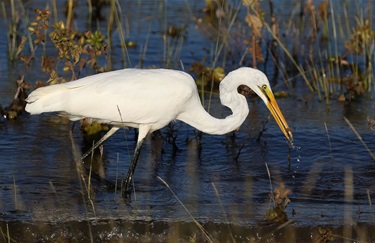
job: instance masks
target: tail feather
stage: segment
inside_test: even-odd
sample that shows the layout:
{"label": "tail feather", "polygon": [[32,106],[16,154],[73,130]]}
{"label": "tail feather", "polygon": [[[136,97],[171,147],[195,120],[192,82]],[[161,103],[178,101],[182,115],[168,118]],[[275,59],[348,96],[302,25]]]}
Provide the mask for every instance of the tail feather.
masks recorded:
{"label": "tail feather", "polygon": [[53,86],[48,86],[39,88],[34,91],[28,96],[26,100],[27,104],[25,108],[26,111],[33,115],[42,113],[47,112],[52,112],[59,111],[59,107],[63,100],[58,98],[63,96],[62,92],[61,87],[57,87],[57,85],[51,85]]}

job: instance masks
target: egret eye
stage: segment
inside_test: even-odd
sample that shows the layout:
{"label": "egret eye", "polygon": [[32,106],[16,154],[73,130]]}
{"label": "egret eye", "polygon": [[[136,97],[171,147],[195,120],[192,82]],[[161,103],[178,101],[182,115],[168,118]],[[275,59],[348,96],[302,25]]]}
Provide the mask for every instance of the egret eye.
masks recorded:
{"label": "egret eye", "polygon": [[262,87],[263,90],[267,89],[267,85],[265,84],[263,84]]}

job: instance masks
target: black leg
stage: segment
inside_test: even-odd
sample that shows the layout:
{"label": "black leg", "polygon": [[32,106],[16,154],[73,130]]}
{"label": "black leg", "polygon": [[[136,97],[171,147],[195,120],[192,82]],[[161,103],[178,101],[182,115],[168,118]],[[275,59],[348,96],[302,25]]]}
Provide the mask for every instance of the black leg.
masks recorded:
{"label": "black leg", "polygon": [[122,194],[126,201],[130,201],[131,190],[133,182],[133,177],[134,173],[137,163],[141,148],[144,139],[150,131],[152,127],[148,124],[140,124],[138,128],[138,136],[137,143],[131,163],[126,177],[122,184],[122,190],[123,188]]}
{"label": "black leg", "polygon": [[123,188],[123,197],[124,197],[126,201],[130,201],[131,190],[133,182],[133,177],[134,173],[137,163],[141,148],[144,139],[143,139],[138,142],[137,143],[133,157],[127,174],[127,175],[124,182],[123,180],[122,190]]}

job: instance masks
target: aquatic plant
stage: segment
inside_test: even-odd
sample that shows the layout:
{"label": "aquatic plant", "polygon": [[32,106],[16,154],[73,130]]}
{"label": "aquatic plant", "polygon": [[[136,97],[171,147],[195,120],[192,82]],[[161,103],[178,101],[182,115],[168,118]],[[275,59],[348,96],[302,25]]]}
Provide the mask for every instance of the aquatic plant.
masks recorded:
{"label": "aquatic plant", "polygon": [[[266,70],[275,88],[281,90],[274,95],[297,97],[301,96],[301,89],[295,90],[295,86],[306,90],[328,104],[334,100],[353,101],[373,91],[373,72],[374,32],[371,10],[362,11],[358,8],[357,15],[348,15],[348,1],[293,1],[295,8],[291,10],[288,22],[279,21],[284,17],[273,6],[273,1],[257,1],[245,0],[240,2],[215,0],[206,2],[207,7],[202,11],[192,11],[192,21],[213,44],[208,41],[204,49],[208,54],[202,58],[198,57],[196,62],[188,60],[187,70],[195,75],[202,94],[202,102],[207,103],[207,92],[215,94],[216,80],[220,80],[220,75],[239,66],[254,66]],[[17,90],[13,96],[19,98],[4,108],[0,108],[0,114],[4,115],[9,110],[8,118],[15,117],[28,91],[25,80],[30,81],[25,70],[35,69],[47,74],[48,78],[41,77],[36,86],[46,85],[47,79],[52,83],[66,82],[77,76],[100,72],[112,69],[111,59],[115,60],[113,53],[117,47],[111,46],[113,38],[119,37],[122,54],[120,58],[122,66],[135,66],[137,61],[130,62],[128,50],[138,53],[138,48],[142,48],[138,58],[139,67],[143,67],[146,62],[155,37],[162,37],[164,42],[157,47],[165,50],[159,62],[154,65],[181,68],[179,56],[181,52],[190,52],[184,46],[190,35],[182,24],[167,20],[163,17],[160,28],[155,30],[145,21],[151,16],[142,16],[135,20],[120,11],[120,1],[87,1],[90,21],[85,31],[74,30],[76,21],[80,21],[84,13],[77,12],[75,4],[79,1],[66,1],[66,20],[58,19],[55,9],[56,1],[52,0],[52,10],[36,10],[34,19],[23,9],[26,2],[10,0],[11,10],[2,12],[11,15],[8,25],[8,56],[10,61],[21,60],[25,69],[19,68],[21,82],[15,83]],[[164,226],[167,231],[166,238],[172,234],[176,238],[186,236],[174,225],[158,225],[156,221],[139,227],[115,220],[109,220],[109,232],[117,236],[112,228],[141,228],[145,239],[152,241],[155,228]],[[280,187],[271,192],[272,208],[268,211],[271,224],[288,218],[285,203],[278,204],[283,194]],[[326,225],[315,229],[307,230],[315,240],[324,242],[340,239],[333,231],[339,231]],[[129,20],[139,22],[142,28],[149,28],[149,34],[145,43],[130,35]],[[0,228],[2,241],[11,242],[19,237],[15,232],[19,225],[10,222]],[[86,203],[89,198],[89,205],[95,201],[95,196],[90,185],[91,177],[84,178],[81,192]],[[176,143],[179,128],[173,124],[161,133],[166,142]],[[353,240],[371,241],[371,228],[363,228]],[[55,237],[49,240],[56,240],[56,228],[40,221],[37,230],[44,228]],[[266,237],[259,239],[245,228],[246,234],[249,238],[235,238],[239,241],[266,241]],[[205,143],[201,143],[202,133],[194,131],[196,142],[198,158]],[[165,1],[156,1],[157,16],[164,16],[167,11],[164,7]],[[222,225],[215,224],[212,231],[207,228],[213,240],[224,240],[216,235]],[[260,124],[259,140],[267,130],[268,120],[266,117]],[[283,232],[295,241],[301,240],[294,237],[300,233],[292,230]],[[241,144],[235,159],[247,153],[245,144]],[[83,127],[84,131],[91,135],[97,123],[92,127]],[[72,226],[65,228],[67,233],[72,228],[73,235],[80,231]],[[103,16],[102,6],[109,6],[108,14]],[[190,241],[199,241],[199,237],[192,235]],[[360,142],[365,143],[351,125]],[[249,94],[249,90],[239,89],[242,94]],[[372,194],[369,189],[368,196],[370,206]],[[373,125],[373,119],[369,117],[370,129]],[[108,25],[97,24],[105,19]],[[142,8],[143,1],[137,1],[138,6]],[[55,35],[53,43],[50,35],[53,31]],[[66,240],[65,235],[61,234],[61,241]],[[53,50],[47,53],[46,45]],[[192,231],[197,231],[197,227],[193,224]],[[235,229],[234,236],[241,236]],[[236,15],[244,10],[246,14]],[[186,59],[181,59],[181,63],[186,63]],[[371,150],[365,146],[373,158]],[[236,227],[229,223],[228,228]],[[32,227],[24,232],[32,231]],[[95,31],[100,26],[100,32]],[[74,32],[74,38],[69,37]],[[368,5],[374,4],[369,0]],[[219,70],[215,76],[215,69]],[[233,134],[232,139],[237,139]]]}
{"label": "aquatic plant", "polygon": [[[8,21],[8,30],[7,34],[8,44],[8,54],[9,60],[14,61],[16,60],[17,56],[16,52],[18,43],[17,42],[19,35],[18,29],[20,28],[22,16],[24,13],[22,4],[20,5],[18,9],[14,0],[10,0],[10,9],[11,7],[10,16],[10,21]],[[7,18],[6,14],[8,12],[4,11],[5,17]]]}
{"label": "aquatic plant", "polygon": [[219,83],[225,76],[225,72],[223,67],[218,67],[212,68],[203,64],[199,62],[194,62],[189,69],[189,72],[195,75],[198,87],[203,87],[203,90],[211,91],[211,83],[213,82],[214,87],[215,91],[217,91]]}
{"label": "aquatic plant", "polygon": [[0,107],[0,115],[5,118],[9,120],[12,120],[17,118],[23,112],[26,105],[26,103],[25,99],[27,98],[28,92],[31,88],[31,87],[30,83],[26,82],[22,77],[16,81],[17,86],[17,90],[15,95],[14,96],[12,101],[8,106],[4,108]]}
{"label": "aquatic plant", "polygon": [[[66,28],[65,24],[60,21],[52,26],[53,30],[49,35],[56,48],[59,52],[59,56],[57,57],[57,61],[61,60],[65,60],[64,71],[71,71],[73,80],[77,78],[75,74],[75,67],[77,67],[79,72],[85,67],[89,67],[93,69],[95,74],[100,71],[105,71],[98,65],[97,58],[106,53],[106,45],[104,41],[105,38],[100,31],[96,31],[93,33],[89,31],[83,33]],[[57,83],[53,79],[48,81],[51,83]]]}
{"label": "aquatic plant", "polygon": [[[71,79],[77,79],[76,72],[80,72],[84,68],[91,68],[95,74],[105,69],[98,64],[98,58],[103,55],[106,55],[106,49],[107,45],[105,41],[105,37],[101,32],[97,30],[93,32],[90,31],[80,32],[69,27],[70,23],[67,19],[67,23],[60,21],[50,25],[50,19],[51,11],[47,10],[35,9],[36,15],[28,28],[29,34],[24,36],[18,47],[16,55],[18,56],[20,53],[25,51],[25,44],[28,38],[32,38],[34,46],[31,46],[31,56],[20,56],[20,60],[25,63],[25,70],[27,69],[31,60],[35,57],[38,46],[41,45],[45,48],[48,36],[58,52],[58,56],[54,57],[45,53],[45,49],[41,56],[41,71],[49,74],[50,76],[48,83],[52,84],[69,81],[65,78],[60,76],[62,72],[71,72],[72,74]],[[64,60],[64,65],[60,71],[58,63]]]}
{"label": "aquatic plant", "polygon": [[327,227],[319,227],[318,229],[318,233],[315,240],[318,242],[324,242],[322,243],[333,241],[335,240],[335,237],[331,229]]}
{"label": "aquatic plant", "polygon": [[267,221],[273,223],[284,223],[288,221],[288,219],[287,215],[285,211],[287,206],[290,202],[288,195],[291,194],[291,190],[287,188],[286,187],[284,183],[280,183],[279,187],[274,189],[273,193],[270,194],[270,197],[273,202],[274,206],[273,208],[267,211]]}
{"label": "aquatic plant", "polygon": [[[275,69],[273,78],[276,79],[281,72],[287,88],[292,91],[292,87],[289,83],[301,76],[310,90],[318,95],[320,99],[325,99],[328,104],[333,97],[342,100],[351,100],[356,99],[366,93],[373,90],[371,85],[373,80],[372,55],[374,48],[374,34],[369,17],[365,17],[364,13],[359,13],[355,20],[357,25],[350,30],[348,18],[343,22],[335,16],[335,11],[347,11],[347,4],[342,5],[340,10],[335,10],[332,1],[326,0],[316,4],[312,1],[307,1],[302,4],[297,3],[296,9],[301,8],[299,16],[292,15],[284,34],[279,33],[282,23],[276,23],[273,7],[273,1],[269,1],[269,7],[267,14],[260,6],[259,1],[242,1],[248,10],[245,20],[251,31],[250,37],[244,41],[252,58],[252,66],[268,62],[269,56],[273,60]],[[347,37],[343,36],[342,41],[337,37],[339,29],[342,34],[347,26]],[[307,42],[301,42],[300,35],[307,34]],[[333,44],[333,48],[321,49],[329,42]],[[265,31],[269,32],[273,38],[268,39]],[[246,53],[244,53],[240,61],[245,60]],[[294,76],[288,78],[289,74]],[[265,16],[269,16],[268,21]],[[267,43],[265,47],[263,43]]]}
{"label": "aquatic plant", "polygon": [[163,62],[165,63],[165,67],[169,68],[174,66],[173,63],[180,56],[180,52],[182,51],[182,47],[186,39],[186,31],[185,27],[177,27],[174,25],[170,25],[167,29],[162,35],[163,40],[164,44],[164,53]]}
{"label": "aquatic plant", "polygon": [[[244,45],[248,45],[248,51],[252,57],[252,67],[256,67],[258,61],[263,62],[264,60],[261,45],[263,24],[264,20],[265,12],[261,11],[259,1],[244,1],[244,5],[248,7],[248,12],[245,18],[246,23],[247,23],[251,30],[251,34],[249,38],[244,41]],[[253,10],[256,13],[252,13]]]}

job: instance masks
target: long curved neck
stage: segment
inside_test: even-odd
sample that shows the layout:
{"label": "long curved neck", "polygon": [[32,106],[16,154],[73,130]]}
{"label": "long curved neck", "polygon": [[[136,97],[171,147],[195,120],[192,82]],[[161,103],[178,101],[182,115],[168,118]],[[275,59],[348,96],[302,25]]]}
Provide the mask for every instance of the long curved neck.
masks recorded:
{"label": "long curved neck", "polygon": [[222,80],[220,84],[220,98],[222,105],[226,106],[232,110],[232,114],[223,119],[219,119],[212,116],[204,109],[198,96],[187,105],[186,110],[176,117],[177,119],[182,121],[188,124],[205,133],[211,134],[215,134],[219,135],[228,133],[240,127],[246,118],[249,112],[248,104],[245,97],[237,92],[238,84],[228,76]]}

